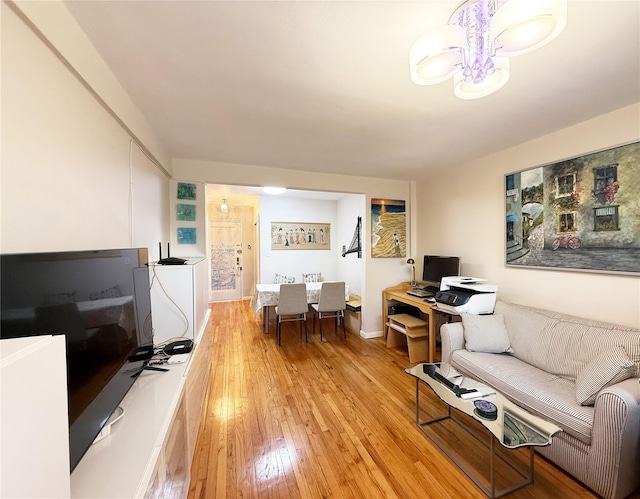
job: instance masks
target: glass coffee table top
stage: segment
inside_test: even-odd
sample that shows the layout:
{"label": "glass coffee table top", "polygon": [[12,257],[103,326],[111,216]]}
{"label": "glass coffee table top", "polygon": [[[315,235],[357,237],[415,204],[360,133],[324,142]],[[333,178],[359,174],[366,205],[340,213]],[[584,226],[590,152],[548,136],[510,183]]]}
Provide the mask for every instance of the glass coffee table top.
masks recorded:
{"label": "glass coffee table top", "polygon": [[550,444],[553,436],[561,430],[559,427],[517,406],[493,388],[471,378],[464,376],[447,363],[437,363],[433,364],[419,364],[404,371],[427,384],[440,399],[450,406],[464,413],[478,421],[491,432],[504,447],[511,449],[524,446],[545,446]]}

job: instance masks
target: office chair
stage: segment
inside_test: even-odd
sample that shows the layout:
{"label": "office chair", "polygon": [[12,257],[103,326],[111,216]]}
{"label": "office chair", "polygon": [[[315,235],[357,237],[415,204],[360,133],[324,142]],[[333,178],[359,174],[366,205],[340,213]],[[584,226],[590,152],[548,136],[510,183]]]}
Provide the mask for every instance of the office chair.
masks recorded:
{"label": "office chair", "polygon": [[345,282],[322,282],[319,303],[310,305],[316,312],[314,316],[313,332],[315,333],[315,322],[317,314],[320,325],[320,338],[322,342],[322,318],[336,318],[336,329],[339,321],[342,320],[342,325],[345,339],[346,337],[346,330],[344,322],[344,311],[346,307],[345,294]]}
{"label": "office chair", "polygon": [[281,323],[289,321],[301,321],[300,326],[300,333],[302,333],[302,325],[304,322],[305,338],[305,342],[308,342],[308,337],[306,321],[306,316],[308,309],[306,287],[305,283],[296,283],[292,284],[281,284],[280,288],[278,305],[275,307],[276,319],[276,333],[279,346],[281,343]]}

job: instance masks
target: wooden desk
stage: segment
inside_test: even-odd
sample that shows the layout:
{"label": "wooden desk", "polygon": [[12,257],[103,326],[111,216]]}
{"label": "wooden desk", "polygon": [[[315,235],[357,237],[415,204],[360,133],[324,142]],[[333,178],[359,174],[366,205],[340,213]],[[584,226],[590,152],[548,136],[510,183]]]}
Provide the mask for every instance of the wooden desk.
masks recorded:
{"label": "wooden desk", "polygon": [[425,301],[421,298],[409,295],[406,292],[411,289],[410,283],[406,282],[383,290],[383,298],[382,302],[383,310],[383,327],[386,329],[388,321],[388,300],[395,300],[404,304],[416,307],[422,312],[428,316],[428,333],[429,363],[434,362],[435,355],[436,335],[437,330],[436,327],[437,319],[440,312],[434,308],[435,304],[431,304]]}

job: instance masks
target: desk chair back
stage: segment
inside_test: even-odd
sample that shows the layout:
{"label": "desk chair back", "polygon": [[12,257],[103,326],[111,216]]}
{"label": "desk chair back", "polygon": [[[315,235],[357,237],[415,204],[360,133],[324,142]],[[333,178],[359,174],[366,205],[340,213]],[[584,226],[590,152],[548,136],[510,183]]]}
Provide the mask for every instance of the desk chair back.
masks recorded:
{"label": "desk chair back", "polygon": [[[312,304],[312,308],[316,311],[320,324],[320,334],[322,342],[322,318],[335,318],[337,322],[342,320],[343,331],[346,339],[346,331],[344,323],[344,311],[346,307],[345,292],[345,282],[323,282],[321,288],[319,304]],[[315,320],[316,316],[314,314],[314,333],[315,331]]]}
{"label": "desk chair back", "polygon": [[305,337],[305,341],[308,341],[306,322],[306,314],[308,310],[306,287],[305,283],[294,283],[292,284],[281,284],[279,294],[278,304],[275,308],[277,324],[276,325],[276,330],[279,346],[281,342],[281,323],[289,321],[300,321],[300,328],[302,334],[302,326],[304,322]]}

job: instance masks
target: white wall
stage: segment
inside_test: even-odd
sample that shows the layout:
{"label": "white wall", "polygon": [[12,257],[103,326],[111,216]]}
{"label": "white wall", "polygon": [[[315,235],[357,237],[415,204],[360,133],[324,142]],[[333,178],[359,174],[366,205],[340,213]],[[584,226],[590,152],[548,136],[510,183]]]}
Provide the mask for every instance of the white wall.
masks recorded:
{"label": "white wall", "polygon": [[[24,252],[149,246],[152,259],[159,240],[167,240],[169,223],[168,177],[132,140],[131,133],[79,79],[67,61],[77,60],[86,67],[105,67],[64,7],[57,2],[21,2],[34,24],[52,37],[45,42],[23,21],[24,12],[16,12],[2,2],[2,46],[1,229],[0,251],[5,252]],[[119,107],[144,136],[151,136],[139,120],[139,111],[116,89]],[[156,140],[150,140],[161,156]]]}
{"label": "white wall", "polygon": [[[338,260],[340,255],[336,238],[336,230],[338,226],[337,211],[337,202],[313,199],[283,198],[265,196],[260,196],[260,244],[261,250],[260,273],[260,283],[273,283],[276,273],[294,277],[297,282],[302,282],[302,273],[310,273],[321,272],[323,280],[341,280],[338,270]],[[272,222],[330,223],[331,232],[330,249],[324,250],[271,250],[271,226]]]}
{"label": "white wall", "polygon": [[[504,175],[510,173],[584,154],[635,140],[640,139],[640,104],[636,104],[512,148],[495,155],[452,169],[435,172],[428,180],[417,184],[418,200],[418,215],[417,232],[418,254],[434,253],[461,255],[461,274],[485,278],[499,286],[498,298],[502,300],[640,328],[640,277],[591,273],[505,267],[505,194]],[[421,275],[421,263],[416,272]]]}
{"label": "white wall", "polygon": [[[414,203],[412,196],[412,182],[407,181],[336,175],[296,171],[251,165],[241,165],[185,159],[173,159],[173,177],[187,181],[194,181],[234,185],[281,185],[293,189],[329,191],[356,194],[364,194],[365,215],[363,219],[364,234],[363,263],[366,273],[361,293],[363,301],[362,310],[362,329],[365,335],[382,334],[382,289],[410,279],[406,258],[371,258],[370,230],[371,220],[369,207],[372,198],[385,198],[406,200],[409,213]],[[355,219],[346,221],[351,235],[355,224]],[[408,230],[407,248],[411,247],[411,235]],[[266,250],[261,243],[261,251]],[[339,244],[340,249],[346,241]]]}
{"label": "white wall", "polygon": [[342,280],[348,283],[350,293],[362,296],[363,291],[366,279],[365,269],[366,253],[366,245],[365,240],[370,237],[370,232],[366,226],[366,217],[365,196],[359,195],[350,195],[342,197],[337,203],[338,219],[337,229],[334,233],[340,256],[342,253],[342,245],[346,246],[348,250],[356,229],[358,215],[362,218],[362,229],[361,233],[362,249],[362,258],[358,258],[357,253],[351,253],[338,259],[338,274]]}

